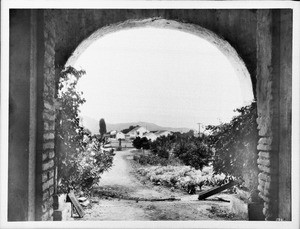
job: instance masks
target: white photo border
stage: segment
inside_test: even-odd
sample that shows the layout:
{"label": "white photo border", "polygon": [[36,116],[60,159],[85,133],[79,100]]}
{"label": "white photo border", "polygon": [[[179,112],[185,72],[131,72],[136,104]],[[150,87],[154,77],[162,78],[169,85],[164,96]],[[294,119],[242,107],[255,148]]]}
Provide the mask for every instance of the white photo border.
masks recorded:
{"label": "white photo border", "polygon": [[[299,2],[291,1],[170,1],[141,1],[137,0],[133,1],[112,1],[90,0],[88,1],[78,0],[1,0],[1,7],[1,98],[1,123],[0,142],[1,148],[0,161],[1,165],[0,182],[0,228],[266,228],[300,228],[299,219],[299,166],[300,162],[299,151],[299,141],[300,137],[299,132],[299,75],[300,51],[299,47],[300,35],[299,25],[300,19],[300,6]],[[293,76],[292,93],[292,180],[292,221],[256,221],[183,221],[79,221],[57,222],[52,221],[38,222],[7,222],[8,166],[8,100],[9,94],[8,90],[9,86],[9,8],[37,9],[40,8],[72,9],[88,8],[111,9],[115,8],[122,9],[137,9],[141,8],[146,9],[209,9],[248,9],[289,8],[293,9],[293,67],[292,72]]]}

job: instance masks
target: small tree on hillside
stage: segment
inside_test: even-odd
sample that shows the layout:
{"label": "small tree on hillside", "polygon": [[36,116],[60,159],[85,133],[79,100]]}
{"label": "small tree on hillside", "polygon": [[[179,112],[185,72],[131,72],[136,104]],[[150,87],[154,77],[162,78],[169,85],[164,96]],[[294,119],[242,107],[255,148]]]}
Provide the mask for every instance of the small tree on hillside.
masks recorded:
{"label": "small tree on hillside", "polygon": [[104,119],[102,117],[99,122],[99,132],[101,136],[101,137],[107,132],[106,128],[106,124]]}
{"label": "small tree on hillside", "polygon": [[134,126],[132,125],[130,126],[129,127],[129,128],[121,130],[122,133],[126,134],[132,130],[133,129],[137,127],[139,127],[139,125]]}

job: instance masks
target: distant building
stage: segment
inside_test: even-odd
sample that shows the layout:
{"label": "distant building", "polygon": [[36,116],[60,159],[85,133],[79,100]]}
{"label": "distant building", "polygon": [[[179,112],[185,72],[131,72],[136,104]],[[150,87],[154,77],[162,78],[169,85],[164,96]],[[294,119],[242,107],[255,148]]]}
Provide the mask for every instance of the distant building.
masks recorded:
{"label": "distant building", "polygon": [[143,136],[145,137],[149,140],[154,141],[157,139],[157,135],[154,133],[150,132],[148,133],[147,133]]}
{"label": "distant building", "polygon": [[116,139],[125,139],[125,134],[121,132],[117,132],[116,135]]}
{"label": "distant building", "polygon": [[110,130],[110,135],[116,135],[117,133],[117,131],[116,130],[112,130],[111,132]]}
{"label": "distant building", "polygon": [[158,130],[160,131],[156,131],[154,134],[158,137],[164,136],[167,137],[167,136],[172,134],[172,132],[167,130]]}
{"label": "distant building", "polygon": [[144,134],[151,132],[144,127],[140,126],[138,127],[137,127],[128,132],[126,135],[127,138],[131,138],[142,137],[144,136]]}

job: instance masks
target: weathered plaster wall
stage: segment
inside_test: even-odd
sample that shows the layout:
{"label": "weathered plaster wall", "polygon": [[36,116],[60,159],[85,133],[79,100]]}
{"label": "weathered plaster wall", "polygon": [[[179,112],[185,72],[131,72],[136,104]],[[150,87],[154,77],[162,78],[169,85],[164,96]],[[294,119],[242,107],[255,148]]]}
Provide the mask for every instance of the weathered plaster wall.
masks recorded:
{"label": "weathered plaster wall", "polygon": [[8,186],[8,218],[13,221],[28,219],[28,205],[27,201],[28,197],[28,168],[29,146],[29,105],[30,99],[29,90],[30,82],[29,78],[30,74],[30,11],[11,11],[10,24],[10,49],[9,70],[10,74],[9,85],[10,98],[9,105],[9,109],[10,113],[9,118],[9,152],[8,177],[9,181]]}

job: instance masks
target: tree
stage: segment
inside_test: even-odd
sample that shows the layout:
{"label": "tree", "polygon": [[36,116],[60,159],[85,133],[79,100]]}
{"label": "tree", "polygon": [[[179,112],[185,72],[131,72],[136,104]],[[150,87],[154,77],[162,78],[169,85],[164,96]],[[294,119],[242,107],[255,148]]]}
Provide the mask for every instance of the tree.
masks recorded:
{"label": "tree", "polygon": [[170,153],[173,147],[173,141],[175,140],[174,136],[170,135],[166,136],[164,136],[158,137],[155,141],[151,143],[150,147],[153,153],[158,156],[163,158],[168,159],[170,155]]}
{"label": "tree", "polygon": [[133,141],[133,145],[136,149],[140,149],[142,148],[147,150],[151,148],[150,147],[151,140],[149,140],[145,137],[139,138],[141,137],[136,137]]}
{"label": "tree", "polygon": [[82,143],[83,137],[83,128],[79,124],[79,119],[78,114],[79,106],[85,102],[80,93],[76,91],[75,87],[79,78],[86,72],[82,71],[78,71],[73,68],[69,67],[61,72],[60,76],[60,80],[58,86],[58,95],[57,100],[60,107],[59,107],[57,115],[57,121],[56,125],[57,135],[58,171],[58,177],[60,181],[60,188],[66,191],[68,187],[74,184],[77,168],[76,161],[79,153],[82,152],[84,147]]}
{"label": "tree", "polygon": [[135,148],[137,149],[141,149],[142,145],[142,142],[140,137],[136,137],[133,141],[132,143]]}
{"label": "tree", "polygon": [[107,132],[106,128],[106,124],[104,119],[102,117],[99,122],[99,132],[101,136],[101,137]]}
{"label": "tree", "polygon": [[225,123],[215,126],[208,126],[207,129],[212,132],[209,141],[210,146],[215,149],[215,159],[213,163],[215,172],[218,173],[223,173],[229,176],[233,176],[237,178],[242,178],[246,176],[252,180],[248,186],[251,189],[256,189],[257,185],[257,177],[258,173],[257,166],[257,150],[258,134],[256,121],[257,117],[256,103],[254,102],[250,105],[236,110],[240,113],[229,122],[231,123]]}
{"label": "tree", "polygon": [[200,169],[201,171],[203,167],[208,165],[212,158],[212,154],[211,150],[207,144],[206,144],[204,139],[202,138],[195,137],[188,134],[185,134],[179,139],[174,148],[174,155],[182,161],[185,165],[189,165],[195,168],[196,169]]}
{"label": "tree", "polygon": [[143,137],[142,139],[141,137],[141,142],[142,148],[146,150],[150,149],[150,144],[151,140],[149,140],[145,137]]}
{"label": "tree", "polygon": [[59,192],[67,192],[69,188],[76,189],[87,190],[91,188],[93,184],[97,183],[99,180],[102,172],[110,168],[113,158],[113,151],[107,152],[101,151],[98,140],[94,141],[90,135],[89,131],[85,130],[80,124],[79,119],[79,107],[86,101],[82,96],[82,92],[77,92],[76,87],[77,83],[80,78],[86,72],[82,71],[78,71],[71,67],[67,67],[61,71],[58,86],[58,92],[57,101],[59,106],[57,110],[56,135],[56,147],[58,168]]}
{"label": "tree", "polygon": [[195,134],[194,130],[189,130],[186,134],[189,136],[193,137]]}

